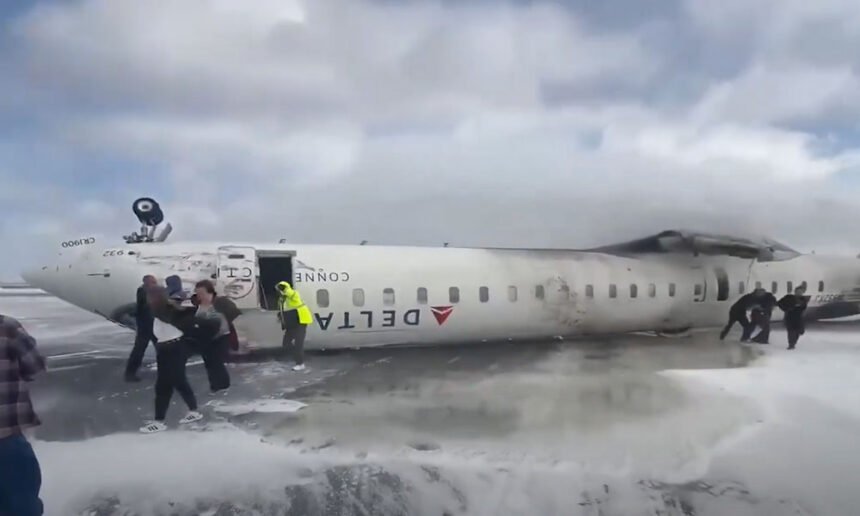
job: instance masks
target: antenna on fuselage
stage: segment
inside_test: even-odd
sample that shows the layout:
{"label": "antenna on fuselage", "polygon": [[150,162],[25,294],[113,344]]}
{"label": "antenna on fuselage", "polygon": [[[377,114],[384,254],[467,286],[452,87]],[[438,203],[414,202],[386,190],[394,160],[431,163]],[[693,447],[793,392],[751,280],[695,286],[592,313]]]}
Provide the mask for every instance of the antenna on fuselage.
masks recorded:
{"label": "antenna on fuselage", "polygon": [[169,222],[160,233],[156,236],[157,227],[164,221],[164,215],[158,203],[152,198],[144,197],[138,199],[133,202],[132,207],[133,211],[141,224],[140,233],[133,232],[129,235],[123,237],[126,243],[164,242],[172,231],[172,226]]}

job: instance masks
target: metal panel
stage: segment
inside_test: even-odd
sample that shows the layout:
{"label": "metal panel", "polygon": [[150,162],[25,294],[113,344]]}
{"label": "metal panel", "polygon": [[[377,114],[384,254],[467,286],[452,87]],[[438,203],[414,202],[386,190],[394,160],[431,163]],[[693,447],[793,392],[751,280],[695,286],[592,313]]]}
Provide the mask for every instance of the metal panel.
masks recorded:
{"label": "metal panel", "polygon": [[217,284],[219,292],[234,301],[239,308],[250,309],[259,308],[259,298],[258,285],[259,273],[255,249],[251,247],[223,246],[218,249]]}

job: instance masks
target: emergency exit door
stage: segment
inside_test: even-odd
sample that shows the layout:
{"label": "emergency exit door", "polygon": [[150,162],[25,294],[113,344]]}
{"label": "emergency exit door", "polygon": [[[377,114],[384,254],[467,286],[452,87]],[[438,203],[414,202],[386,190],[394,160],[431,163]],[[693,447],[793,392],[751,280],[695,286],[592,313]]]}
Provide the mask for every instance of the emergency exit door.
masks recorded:
{"label": "emergency exit door", "polygon": [[258,308],[258,271],[256,249],[250,247],[228,246],[218,248],[217,286],[220,293],[229,298],[241,309],[247,309]]}

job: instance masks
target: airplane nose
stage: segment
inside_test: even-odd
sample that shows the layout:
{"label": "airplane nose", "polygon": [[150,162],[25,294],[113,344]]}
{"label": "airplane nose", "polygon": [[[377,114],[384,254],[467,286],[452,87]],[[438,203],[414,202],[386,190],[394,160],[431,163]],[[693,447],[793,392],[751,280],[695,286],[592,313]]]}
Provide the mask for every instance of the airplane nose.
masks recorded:
{"label": "airplane nose", "polygon": [[51,287],[50,275],[55,269],[48,265],[35,268],[31,268],[21,272],[21,276],[27,284],[33,287],[41,289],[47,292],[50,291]]}

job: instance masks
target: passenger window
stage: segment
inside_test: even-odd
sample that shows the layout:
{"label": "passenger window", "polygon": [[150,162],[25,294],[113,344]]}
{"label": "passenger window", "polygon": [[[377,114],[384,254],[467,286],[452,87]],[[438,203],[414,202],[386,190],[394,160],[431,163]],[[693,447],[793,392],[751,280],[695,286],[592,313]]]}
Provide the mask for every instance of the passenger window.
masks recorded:
{"label": "passenger window", "polygon": [[825,288],[825,286],[824,281],[819,281],[818,286],[818,292],[824,292]]}
{"label": "passenger window", "polygon": [[668,291],[669,297],[675,297],[676,291],[676,284],[674,283],[670,283],[668,287]]}
{"label": "passenger window", "polygon": [[738,287],[738,293],[740,294],[744,294],[745,292],[745,283],[743,282],[739,282]]}
{"label": "passenger window", "polygon": [[638,286],[635,284],[631,284],[630,287],[630,297],[632,298],[636,298],[638,294]]}
{"label": "passenger window", "polygon": [[488,287],[484,286],[483,286],[479,288],[479,298],[481,303],[485,303],[488,302],[489,298],[489,292]]}
{"label": "passenger window", "polygon": [[656,284],[650,283],[648,289],[649,297],[653,298],[656,297],[657,289]]}
{"label": "passenger window", "polygon": [[393,288],[385,288],[383,291],[383,304],[388,306],[395,305],[395,293]]}
{"label": "passenger window", "polygon": [[508,298],[510,302],[516,302],[517,300],[518,295],[517,288],[516,286],[509,286],[508,289]]}
{"label": "passenger window", "polygon": [[720,268],[715,268],[715,274],[717,281],[717,301],[726,301],[729,297],[729,287],[730,287],[728,274],[724,269]]}
{"label": "passenger window", "polygon": [[789,281],[787,283],[787,293],[790,294],[793,292],[793,282]]}
{"label": "passenger window", "polygon": [[594,290],[593,285],[588,284],[590,285],[586,285],[585,294],[586,292],[586,297],[591,298],[595,297],[594,296]]}
{"label": "passenger window", "polygon": [[560,286],[560,290],[565,300],[570,298],[570,289],[568,285],[564,284]]}
{"label": "passenger window", "polygon": [[417,289],[417,302],[420,304],[427,304],[428,300],[428,293],[426,288],[422,287],[421,287]]}
{"label": "passenger window", "polygon": [[545,297],[545,291],[543,285],[537,285],[535,288],[535,295],[536,299],[543,300]]}
{"label": "passenger window", "polygon": [[702,284],[695,284],[694,289],[694,295],[697,296],[701,296],[703,291],[703,289]]}
{"label": "passenger window", "polygon": [[354,306],[359,307],[364,306],[365,302],[365,294],[363,289],[354,289],[352,297],[353,297],[353,302]]}
{"label": "passenger window", "polygon": [[449,290],[449,302],[452,303],[459,303],[460,299],[460,295],[459,288],[457,287],[450,287]]}
{"label": "passenger window", "polygon": [[775,280],[773,283],[772,281],[772,288],[771,290],[774,295],[778,293],[778,284]]}
{"label": "passenger window", "polygon": [[321,308],[327,308],[329,305],[329,294],[328,290],[324,289],[319,289],[316,293],[316,298],[317,306]]}
{"label": "passenger window", "polygon": [[806,281],[802,281],[800,286],[804,289],[807,289],[808,287],[808,285]]}
{"label": "passenger window", "polygon": [[610,284],[609,287],[609,297],[612,298],[616,298],[617,296],[617,288],[615,284]]}

